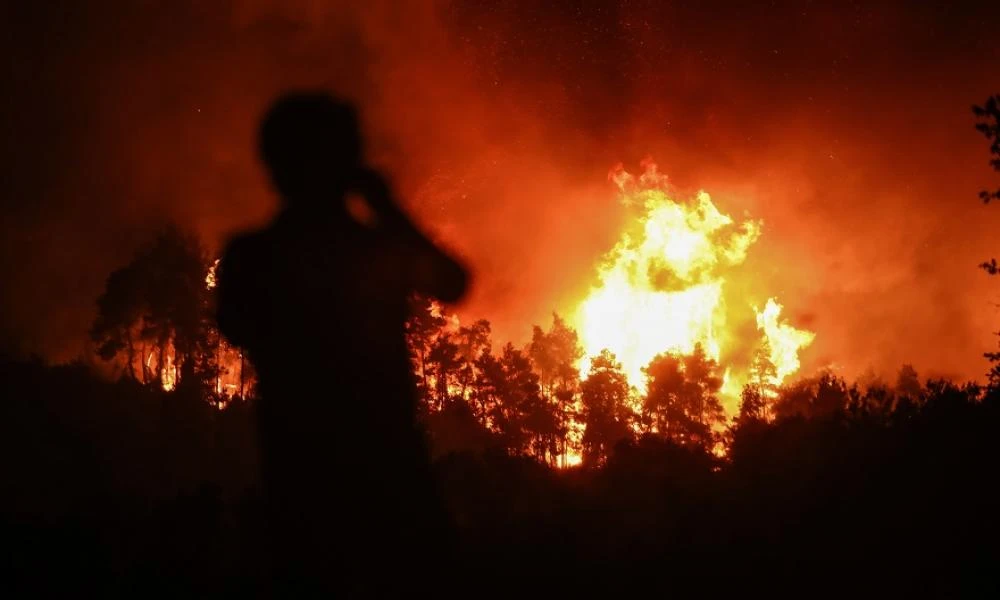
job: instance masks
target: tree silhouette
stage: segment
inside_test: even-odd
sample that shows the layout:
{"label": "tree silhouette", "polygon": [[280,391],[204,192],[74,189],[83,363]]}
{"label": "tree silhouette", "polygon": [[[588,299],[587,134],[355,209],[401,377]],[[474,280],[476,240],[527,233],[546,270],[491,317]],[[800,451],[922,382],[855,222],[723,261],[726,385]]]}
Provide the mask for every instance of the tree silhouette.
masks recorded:
{"label": "tree silhouette", "polygon": [[454,396],[458,394],[457,386],[460,369],[462,365],[459,345],[448,332],[440,332],[433,341],[425,359],[426,378],[433,383],[432,389],[426,390],[431,407],[439,410]]}
{"label": "tree silhouette", "polygon": [[531,368],[531,363],[527,355],[508,342],[499,357],[485,350],[476,361],[477,377],[475,399],[490,428],[497,432],[504,446],[513,454],[531,453],[541,459],[546,459],[548,454],[556,452],[555,441],[557,422],[552,405],[542,397],[538,376]]}
{"label": "tree silhouette", "polygon": [[741,391],[741,398],[737,419],[738,423],[744,423],[750,421],[770,421],[772,417],[770,407],[777,394],[777,370],[770,357],[770,346],[766,338],[754,353],[751,365],[749,379]]}
{"label": "tree silhouette", "polygon": [[[141,354],[137,357],[136,345],[142,342],[144,305],[141,299],[142,290],[138,274],[138,266],[133,263],[112,272],[109,276],[105,285],[105,290],[97,301],[98,313],[90,332],[91,338],[97,345],[97,353],[105,360],[111,360],[124,352],[125,356],[126,372],[132,379],[145,382],[145,371],[142,367],[145,357]],[[141,378],[136,371],[136,362],[140,365]]]}
{"label": "tree silhouette", "polygon": [[921,393],[921,386],[918,374],[914,367],[910,364],[903,364],[897,374],[895,389],[897,395],[910,397],[911,399],[915,399],[919,397]]}
{"label": "tree silhouette", "polygon": [[577,332],[568,326],[558,314],[553,314],[553,320],[550,328],[547,332],[534,325],[532,340],[529,346],[529,354],[533,364],[538,373],[542,387],[552,395],[557,387],[569,385],[578,379],[576,364],[583,355]]}
{"label": "tree silhouette", "polygon": [[592,360],[587,378],[580,383],[581,392],[582,416],[585,427],[582,441],[584,461],[588,464],[600,464],[604,462],[611,450],[618,442],[632,437],[631,425],[635,415],[629,407],[630,388],[626,376],[614,354],[606,349]]}
{"label": "tree silhouette", "polygon": [[[1000,417],[997,389],[933,379],[922,386],[913,366],[903,365],[891,386],[867,372],[852,384],[828,371],[778,387],[766,345],[754,353],[737,420],[725,434],[725,459],[704,452],[720,446],[719,368],[699,346],[691,356],[665,353],[646,366],[648,391],[640,409],[651,433],[635,438],[635,394],[615,357],[607,350],[595,357],[575,392],[584,429],[580,448],[587,468],[566,476],[547,468],[562,451],[558,391],[577,376],[565,368],[574,353],[553,351],[572,347],[568,327],[555,321],[549,332],[538,328],[532,344],[520,350],[509,343],[494,353],[487,320],[460,327],[427,302],[422,316],[409,323],[414,375],[426,375],[423,421],[432,442],[435,470],[460,530],[464,564],[505,573],[504,581],[514,594],[543,571],[590,570],[620,586],[639,565],[670,568],[675,581],[686,576],[701,583],[724,559],[738,571],[730,585],[742,590],[748,575],[814,568],[806,577],[816,581],[843,554],[859,565],[878,565],[896,585],[916,567],[942,574],[946,591],[970,569],[992,576],[997,523],[989,473],[996,471],[995,433]],[[112,498],[136,529],[135,540],[155,540],[140,560],[114,545],[116,556],[133,574],[187,561],[191,548],[212,576],[244,581],[252,549],[238,554],[260,519],[251,499],[253,470],[246,460],[256,449],[248,406],[241,403],[207,407],[198,394],[175,393],[167,403],[161,386],[100,381],[81,366],[8,365],[0,358],[0,386],[8,399],[6,471],[20,492],[4,497],[26,510],[45,504],[32,496],[45,488],[83,523],[98,523],[91,498]],[[186,309],[171,303],[194,305],[193,295],[177,294],[168,302],[151,297],[172,285],[159,280],[180,246],[176,240],[147,248],[108,278],[93,331],[102,355],[134,364],[124,379],[142,379],[140,365],[167,329],[170,346],[183,335]],[[198,382],[214,330],[209,326],[189,359],[178,351],[178,365],[191,364]],[[80,553],[53,561],[47,551],[38,553],[39,573],[79,559]],[[38,532],[21,522],[20,545]],[[589,592],[589,579],[573,579],[570,584]],[[151,533],[148,514],[165,515]],[[225,496],[205,492],[224,481]],[[339,472],[316,474],[341,484]],[[373,451],[358,438],[357,451]]]}
{"label": "tree silhouette", "polygon": [[434,392],[430,383],[430,376],[428,358],[436,340],[441,333],[446,323],[446,319],[440,314],[440,309],[429,297],[417,295],[411,299],[410,315],[405,325],[407,343],[414,363],[414,368],[417,378],[418,395],[425,405],[430,403]]}
{"label": "tree silhouette", "polygon": [[431,447],[435,458],[451,453],[472,452],[481,454],[495,446],[496,440],[474,413],[471,405],[464,400],[450,399],[440,409],[425,415],[424,420],[432,442]]}
{"label": "tree silhouette", "polygon": [[[91,338],[97,345],[98,354],[107,361],[123,356],[125,371],[130,378],[144,382],[154,381],[162,384],[165,375],[176,379],[175,384],[197,382],[202,385],[218,376],[218,363],[215,357],[219,340],[210,315],[211,294],[206,285],[209,264],[199,243],[194,236],[172,227],[164,230],[151,245],[139,252],[132,262],[109,275],[104,292],[98,300],[98,314],[91,329]],[[156,365],[150,373],[153,357]],[[143,375],[137,376],[136,365]]]}
{"label": "tree silhouette", "polygon": [[492,344],[491,339],[491,326],[488,320],[481,319],[468,326],[461,326],[453,338],[458,346],[458,357],[461,364],[458,370],[457,379],[460,397],[467,401],[471,399],[472,389],[475,384],[477,374],[475,365],[476,359],[484,353],[490,352]]}
{"label": "tree silhouette", "polygon": [[872,423],[887,424],[892,417],[895,410],[897,398],[892,389],[883,381],[876,377],[870,376],[859,379],[848,390],[848,403],[847,408],[854,419],[863,418]]}
{"label": "tree silhouette", "polygon": [[739,411],[737,417],[737,424],[742,424],[752,422],[765,422],[767,413],[767,400],[759,387],[748,383],[742,388],[740,398]]}
{"label": "tree silhouette", "polygon": [[849,400],[848,387],[844,379],[824,370],[818,377],[804,379],[782,388],[774,405],[775,418],[782,419],[795,417],[810,418],[826,418],[842,413],[848,405]]}
{"label": "tree silhouette", "polygon": [[[991,158],[989,163],[993,170],[1000,172],[1000,93],[989,97],[982,106],[975,105],[971,108],[977,119],[975,126],[976,130],[982,133],[990,142],[990,150]],[[991,386],[995,387],[1000,386],[1000,352],[988,352],[983,355],[992,365],[987,375]],[[1000,274],[1000,265],[995,257],[983,262],[979,266],[991,275]],[[1000,199],[1000,188],[994,191],[982,190],[979,194],[980,199],[985,203],[995,200]]]}
{"label": "tree silhouette", "polygon": [[[991,159],[989,163],[994,170],[1000,172],[1000,93],[988,98],[983,106],[974,105],[972,109],[977,119],[976,130],[981,132],[991,143],[990,147]],[[978,196],[986,203],[1000,198],[1000,188],[994,191],[982,190]],[[983,266],[993,274],[997,274],[997,264],[994,259],[988,267]]]}
{"label": "tree silhouette", "polygon": [[569,443],[568,435],[570,424],[576,415],[575,401],[579,391],[579,372],[576,365],[583,355],[577,332],[568,326],[559,315],[554,314],[551,328],[546,332],[536,325],[533,329],[533,335],[528,350],[533,366],[538,374],[544,396],[553,405],[556,418],[555,428],[559,447],[557,453],[563,456],[567,454]]}
{"label": "tree silhouette", "polygon": [[657,433],[669,440],[682,445],[694,445],[709,449],[714,443],[713,429],[724,421],[724,411],[718,396],[723,381],[717,374],[718,365],[707,356],[700,345],[696,345],[691,355],[664,354],[658,355],[644,369],[647,379],[648,389],[643,408],[644,412]]}

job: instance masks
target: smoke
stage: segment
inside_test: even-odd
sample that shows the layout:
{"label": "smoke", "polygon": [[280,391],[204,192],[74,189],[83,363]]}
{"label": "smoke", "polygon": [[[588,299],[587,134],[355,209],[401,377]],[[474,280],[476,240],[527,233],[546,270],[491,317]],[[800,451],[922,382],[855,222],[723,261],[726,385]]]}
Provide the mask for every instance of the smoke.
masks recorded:
{"label": "smoke", "polygon": [[463,256],[476,272],[475,289],[459,313],[490,318],[499,339],[525,340],[533,323],[548,323],[551,311],[570,312],[592,284],[595,262],[614,244],[627,216],[606,176],[611,165],[652,156],[681,191],[705,188],[724,212],[764,220],[763,234],[743,266],[752,275],[726,292],[762,306],[768,294],[778,294],[792,323],[817,331],[816,341],[803,355],[805,370],[831,364],[851,373],[871,367],[887,373],[910,361],[925,375],[975,376],[985,369],[979,355],[992,347],[996,316],[992,283],[974,267],[993,252],[997,212],[977,203],[976,191],[990,182],[985,145],[972,129],[969,106],[996,91],[988,77],[1000,58],[1000,47],[989,37],[1000,15],[995,7],[967,13],[942,2],[917,9],[904,3],[844,9],[838,4],[731,9],[706,3],[700,10],[657,2],[553,3],[520,2],[340,3],[297,1],[47,3],[9,8],[12,93],[5,99],[9,126],[3,155],[10,174],[2,227],[0,344],[62,361],[80,354],[104,279],[165,221],[191,226],[215,249],[234,231],[264,224],[276,205],[254,155],[255,123],[271,98],[290,87],[326,87],[357,102],[363,111],[370,159],[391,173],[410,210],[432,233]]}

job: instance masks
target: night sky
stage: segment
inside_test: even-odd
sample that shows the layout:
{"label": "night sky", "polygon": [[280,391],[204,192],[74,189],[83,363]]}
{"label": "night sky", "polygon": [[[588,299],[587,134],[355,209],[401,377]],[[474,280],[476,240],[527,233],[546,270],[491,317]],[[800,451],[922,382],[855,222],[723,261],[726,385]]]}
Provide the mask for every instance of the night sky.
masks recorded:
{"label": "night sky", "polygon": [[65,361],[81,354],[104,279],[167,221],[193,228],[213,250],[235,231],[264,223],[276,205],[253,151],[257,119],[270,100],[290,87],[326,87],[360,103],[369,137],[369,157],[391,173],[414,215],[465,258],[477,274],[476,287],[460,314],[492,319],[497,338],[522,341],[555,310],[568,311],[591,284],[595,261],[613,244],[627,217],[606,178],[618,161],[633,169],[649,155],[685,194],[705,188],[727,212],[764,219],[764,232],[746,264],[748,302],[779,294],[793,322],[818,333],[803,357],[806,368],[833,365],[852,375],[871,367],[890,376],[905,361],[925,374],[974,378],[987,370],[981,354],[995,346],[997,287],[976,265],[997,252],[998,207],[981,205],[976,192],[996,185],[984,138],[975,131],[970,106],[1000,91],[1000,3],[749,2],[736,9],[719,2],[504,2],[364,3],[249,1],[12,2],[6,10],[5,187],[0,254],[0,349]]}

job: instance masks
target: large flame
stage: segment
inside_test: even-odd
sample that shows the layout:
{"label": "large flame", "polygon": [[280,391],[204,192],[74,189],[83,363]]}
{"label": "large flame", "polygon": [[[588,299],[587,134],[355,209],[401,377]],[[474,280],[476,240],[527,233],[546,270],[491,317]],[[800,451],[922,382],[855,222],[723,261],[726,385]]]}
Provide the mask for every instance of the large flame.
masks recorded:
{"label": "large flame", "polygon": [[[772,383],[778,384],[799,368],[798,352],[812,341],[814,335],[778,321],[781,306],[769,298],[763,312],[758,313],[758,328],[763,339],[735,341],[732,332],[727,330],[727,308],[723,299],[724,282],[745,259],[749,249],[761,234],[761,222],[749,219],[739,222],[719,210],[705,191],[686,202],[673,199],[665,177],[658,172],[655,164],[646,161],[643,174],[637,177],[616,166],[609,178],[618,185],[624,203],[641,209],[636,230],[625,231],[614,248],[606,254],[598,271],[598,283],[578,308],[576,322],[587,357],[608,348],[620,360],[631,384],[641,391],[646,388],[642,370],[656,355],[664,352],[691,353],[698,344],[717,362],[724,353],[726,343],[762,344],[765,339],[777,374]],[[724,395],[735,396],[748,374],[726,367]],[[580,366],[584,376],[589,368],[589,359],[585,357]]]}
{"label": "large flame", "polygon": [[782,307],[773,298],[768,300],[763,311],[759,311],[755,309],[758,329],[762,331],[767,339],[768,357],[774,368],[770,383],[774,385],[780,385],[785,378],[798,370],[800,365],[798,351],[812,342],[815,336],[812,332],[797,329],[778,320]]}
{"label": "large flame", "polygon": [[[243,354],[239,349],[231,346],[223,340],[219,340],[214,350],[218,369],[215,375],[213,389],[216,396],[210,400],[220,409],[235,397],[244,397],[253,391],[256,381],[253,375],[245,373],[247,365]],[[176,389],[181,375],[180,363],[172,335],[162,347],[149,349],[143,346],[139,355],[132,359],[132,367],[141,382],[158,382],[164,391],[172,391]],[[217,286],[216,273],[220,259],[215,259],[209,267],[204,279],[205,289],[211,291]]]}

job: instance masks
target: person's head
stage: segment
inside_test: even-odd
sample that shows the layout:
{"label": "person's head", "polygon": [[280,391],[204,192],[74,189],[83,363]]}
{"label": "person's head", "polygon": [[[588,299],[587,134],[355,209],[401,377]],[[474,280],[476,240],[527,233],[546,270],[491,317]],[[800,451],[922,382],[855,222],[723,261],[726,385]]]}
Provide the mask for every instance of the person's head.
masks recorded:
{"label": "person's head", "polygon": [[259,151],[276,188],[288,205],[297,205],[335,202],[334,196],[344,192],[362,161],[362,144],[356,111],[350,104],[336,99],[324,92],[295,92],[280,97],[266,112],[259,130]]}

